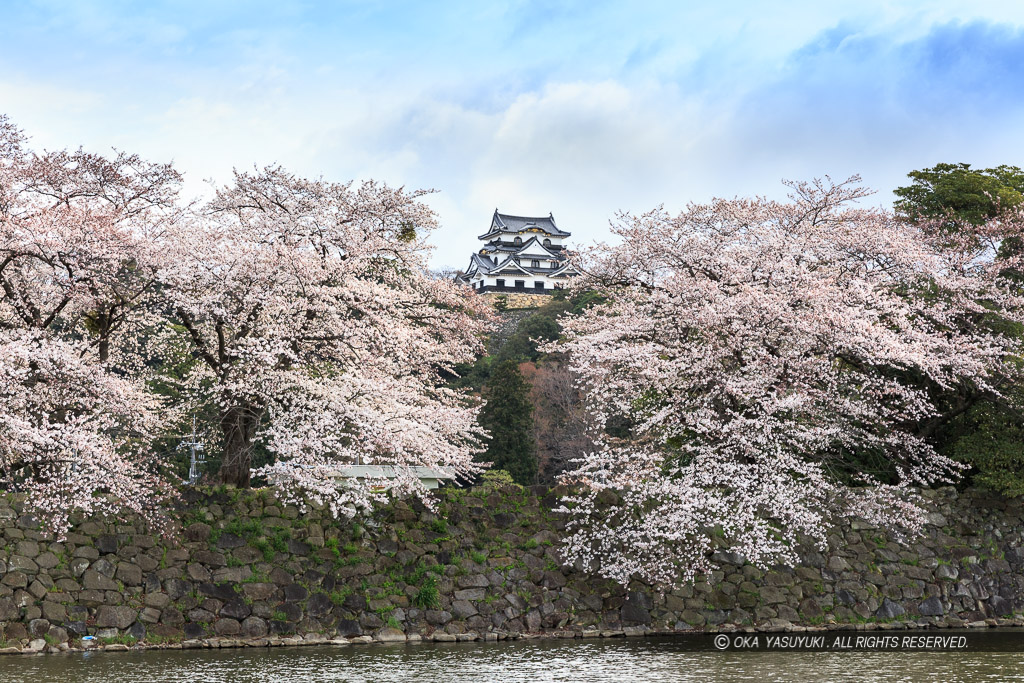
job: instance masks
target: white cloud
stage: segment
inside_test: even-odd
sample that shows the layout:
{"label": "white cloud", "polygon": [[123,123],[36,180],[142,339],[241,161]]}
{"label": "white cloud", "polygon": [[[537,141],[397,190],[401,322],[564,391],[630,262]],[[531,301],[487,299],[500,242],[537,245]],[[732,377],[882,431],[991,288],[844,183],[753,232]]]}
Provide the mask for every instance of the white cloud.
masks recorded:
{"label": "white cloud", "polygon": [[[227,179],[231,168],[278,162],[298,173],[341,180],[375,177],[396,185],[440,190],[428,200],[442,217],[434,264],[463,266],[496,206],[511,213],[551,213],[580,242],[601,238],[616,210],[643,211],[663,202],[671,209],[716,195],[785,194],[780,179],[860,173],[886,197],[907,171],[943,161],[968,161],[978,164],[1023,163],[1021,36],[1010,27],[938,25],[967,12],[959,0],[909,11],[886,4],[852,3],[840,11],[819,2],[767,16],[746,6],[626,11],[611,5],[551,16],[534,6],[521,6],[520,39],[512,43],[502,12],[484,12],[495,26],[447,25],[437,34],[449,42],[468,32],[465,44],[438,45],[429,25],[408,27],[409,36],[386,33],[382,48],[351,30],[334,43],[307,25],[258,26],[215,17],[227,30],[203,33],[215,19],[176,22],[155,14],[138,23],[85,13],[98,44],[131,43],[124,51],[65,58],[65,70],[55,70],[48,54],[0,50],[0,107],[44,146],[121,147],[157,160],[172,159],[189,176],[189,191],[200,191],[204,178]],[[980,4],[974,15],[1024,17],[1024,5]],[[994,83],[977,76],[998,73]],[[320,42],[306,46],[306,32]]]}

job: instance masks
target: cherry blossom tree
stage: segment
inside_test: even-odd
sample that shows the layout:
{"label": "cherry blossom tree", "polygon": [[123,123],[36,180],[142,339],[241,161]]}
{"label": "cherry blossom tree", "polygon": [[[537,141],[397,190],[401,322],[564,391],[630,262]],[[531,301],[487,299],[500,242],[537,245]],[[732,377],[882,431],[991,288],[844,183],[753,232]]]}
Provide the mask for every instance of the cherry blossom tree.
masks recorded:
{"label": "cherry blossom tree", "polygon": [[161,231],[178,212],[174,206],[179,178],[174,169],[119,152],[112,159],[79,150],[35,153],[28,149],[23,134],[4,117],[0,117],[0,481],[27,494],[27,502],[59,533],[66,529],[71,509],[112,511],[126,506],[157,520],[155,507],[169,492],[143,447],[156,427],[153,402],[136,373],[137,358],[125,358],[125,367],[115,369],[108,361],[114,334],[135,322],[153,292]]}
{"label": "cherry blossom tree", "polygon": [[157,404],[138,382],[115,375],[89,358],[84,345],[67,342],[35,330],[0,330],[0,485],[23,493],[28,509],[38,514],[49,530],[61,536],[68,528],[71,511],[116,513],[128,509],[158,525],[164,521],[160,505],[174,494],[147,448],[149,436],[157,430]]}
{"label": "cherry blossom tree", "polygon": [[[978,230],[986,239],[965,239],[955,246],[926,228],[901,222],[887,211],[857,207],[866,193],[853,178],[845,183],[793,183],[790,202],[738,198],[691,206],[675,217],[660,209],[641,215],[622,215],[613,228],[622,243],[598,246],[579,255],[580,288],[592,288],[606,300],[562,321],[566,339],[556,349],[567,353],[584,395],[598,446],[565,477],[575,490],[564,501],[569,518],[565,557],[624,583],[637,576],[667,585],[714,569],[713,550],[724,547],[761,566],[794,561],[802,539],[823,546],[830,523],[836,515],[857,515],[905,534],[920,529],[924,514],[912,487],[956,480],[960,466],[932,449],[925,427],[942,416],[919,379],[944,388],[966,383],[996,394],[1020,377],[1021,339],[989,323],[993,315],[1014,324],[1024,323],[1024,298],[992,256],[1002,238],[1020,228],[1020,217],[990,223]],[[851,457],[868,452],[887,462],[896,480],[884,482],[851,466]],[[603,426],[626,419],[629,436],[617,438]],[[864,486],[842,486],[844,473]]]}
{"label": "cherry blossom tree", "polygon": [[157,267],[166,251],[163,237],[168,226],[180,217],[181,210],[176,204],[181,176],[168,164],[154,164],[121,152],[110,158],[80,150],[33,153],[24,148],[24,137],[5,119],[0,119],[0,219],[4,225],[0,238],[0,325],[37,329],[60,328],[56,331],[88,338],[101,362],[108,361],[113,335],[134,316],[152,295]]}
{"label": "cherry blossom tree", "polygon": [[[250,483],[253,447],[260,442],[275,456],[275,462],[256,471],[294,493],[331,506],[337,514],[347,514],[387,490],[421,491],[411,466],[441,466],[466,476],[476,470],[471,457],[479,448],[480,431],[475,422],[476,409],[465,395],[444,387],[439,374],[471,359],[480,348],[485,308],[468,289],[428,276],[425,237],[436,223],[432,213],[419,199],[423,195],[369,181],[357,186],[299,178],[277,167],[237,174],[175,239],[179,250],[161,272],[162,289],[198,363],[188,381],[196,397],[217,405],[222,452],[221,481],[239,486]],[[394,467],[398,478],[365,486],[338,487],[332,476],[339,466],[360,463]]]}

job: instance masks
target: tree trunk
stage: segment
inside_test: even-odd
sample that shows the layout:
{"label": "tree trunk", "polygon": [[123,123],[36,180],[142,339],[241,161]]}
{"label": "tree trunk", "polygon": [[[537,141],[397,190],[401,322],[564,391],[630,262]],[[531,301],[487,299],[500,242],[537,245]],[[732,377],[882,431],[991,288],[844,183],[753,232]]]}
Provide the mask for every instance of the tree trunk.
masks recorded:
{"label": "tree trunk", "polygon": [[252,440],[259,422],[260,411],[255,406],[245,405],[237,405],[227,408],[221,418],[221,427],[224,439],[223,444],[224,451],[219,474],[222,483],[234,485],[238,488],[248,488],[250,484],[250,476],[252,456]]}

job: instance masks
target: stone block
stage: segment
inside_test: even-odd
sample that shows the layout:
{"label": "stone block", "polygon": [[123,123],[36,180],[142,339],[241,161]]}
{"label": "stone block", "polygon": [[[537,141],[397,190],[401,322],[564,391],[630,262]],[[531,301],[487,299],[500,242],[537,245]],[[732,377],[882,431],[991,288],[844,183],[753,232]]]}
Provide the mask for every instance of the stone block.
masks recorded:
{"label": "stone block", "polygon": [[307,614],[313,617],[318,618],[322,617],[330,613],[334,606],[329,596],[324,593],[316,593],[311,596],[307,602],[306,609]]}
{"label": "stone block", "polygon": [[195,623],[210,623],[214,621],[216,617],[214,613],[204,608],[196,608],[189,611],[187,615],[189,621]]}
{"label": "stone block", "polygon": [[113,554],[118,552],[119,542],[117,536],[111,535],[102,535],[97,538],[94,544],[94,546],[100,554]]}
{"label": "stone block", "polygon": [[190,554],[194,561],[211,567],[218,568],[227,565],[225,554],[219,552],[204,550],[198,550]]}
{"label": "stone block", "polygon": [[85,571],[82,581],[82,585],[85,590],[114,591],[120,590],[120,586],[114,581],[106,575],[100,573],[94,569],[91,568]]}
{"label": "stone block", "polygon": [[442,610],[425,610],[424,617],[428,624],[435,625],[444,625],[452,620],[453,616],[450,612]]}
{"label": "stone block", "polygon": [[463,620],[471,616],[478,614],[478,610],[471,602],[464,600],[454,600],[451,609],[451,613],[455,619]]}
{"label": "stone block", "polygon": [[944,609],[942,601],[939,597],[933,596],[920,603],[919,608],[920,614],[924,616],[942,616],[944,613]]}
{"label": "stone block", "polygon": [[460,588],[486,588],[490,585],[488,580],[483,574],[467,574],[456,578],[456,585]]}
{"label": "stone block", "polygon": [[198,587],[198,592],[202,595],[215,598],[220,600],[226,602],[236,597],[235,585],[230,583],[222,583],[216,584],[215,583],[201,583]]}
{"label": "stone block", "polygon": [[159,622],[161,614],[159,609],[152,607],[144,607],[139,616],[139,621],[148,624],[154,624]]}
{"label": "stone block", "polygon": [[879,618],[892,619],[896,618],[905,614],[906,610],[899,604],[887,598],[885,598],[882,603],[876,611],[875,616]]}
{"label": "stone block", "polygon": [[242,630],[240,622],[234,619],[228,618],[223,618],[218,620],[214,624],[214,630],[216,634],[220,636],[241,634]]}
{"label": "stone block", "polygon": [[109,606],[105,605],[98,608],[96,616],[96,626],[99,628],[106,628],[125,629],[135,622],[138,616],[138,612],[133,608],[126,606]]}
{"label": "stone block", "polygon": [[111,578],[115,577],[116,568],[114,564],[104,558],[96,559],[90,566],[90,569],[106,577]]}
{"label": "stone block", "polygon": [[241,621],[250,615],[252,610],[248,604],[241,598],[236,598],[227,602],[219,611],[219,615],[223,617],[229,617]]}
{"label": "stone block", "polygon": [[40,554],[40,548],[37,542],[30,540],[22,540],[15,544],[14,555],[24,557],[29,559],[34,558]]}
{"label": "stone block", "polygon": [[255,601],[264,601],[269,599],[274,596],[278,589],[277,585],[270,583],[264,583],[248,583],[242,585],[243,594],[249,599]]}
{"label": "stone block", "polygon": [[297,602],[305,600],[309,597],[308,590],[300,584],[291,584],[283,587],[284,598],[286,602]]}
{"label": "stone block", "polygon": [[170,599],[167,594],[158,592],[154,592],[150,593],[146,593],[144,599],[144,603],[146,606],[155,608],[159,610],[165,608],[170,603]]}
{"label": "stone block", "polygon": [[398,642],[406,642],[406,637],[405,633],[397,629],[385,627],[376,632],[373,637],[376,641],[385,643]]}
{"label": "stone block", "polygon": [[260,638],[266,636],[269,631],[268,623],[263,619],[253,616],[249,616],[242,621],[241,626],[241,634],[248,638]]}
{"label": "stone block", "polygon": [[141,568],[134,564],[121,562],[117,565],[116,578],[127,586],[138,586],[142,584],[143,580],[143,574]]}
{"label": "stone block", "polygon": [[31,558],[21,555],[14,554],[7,560],[8,572],[15,571],[19,571],[28,574],[36,574],[39,570],[38,564]]}
{"label": "stone block", "polygon": [[191,563],[186,566],[186,572],[191,580],[201,582],[210,582],[212,579],[212,574],[205,566],[195,563]]}
{"label": "stone block", "polygon": [[482,600],[486,597],[487,591],[483,588],[469,588],[455,591],[454,596],[456,600],[470,600],[475,601]]}

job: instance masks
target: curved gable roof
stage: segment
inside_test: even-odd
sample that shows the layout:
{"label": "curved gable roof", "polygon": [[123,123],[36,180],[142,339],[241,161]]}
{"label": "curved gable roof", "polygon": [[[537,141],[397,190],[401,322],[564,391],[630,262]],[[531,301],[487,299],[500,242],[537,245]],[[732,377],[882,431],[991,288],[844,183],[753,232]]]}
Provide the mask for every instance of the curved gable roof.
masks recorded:
{"label": "curved gable roof", "polygon": [[492,218],[492,223],[488,232],[478,238],[485,239],[502,232],[510,232],[515,233],[529,231],[538,231],[551,236],[568,237],[571,233],[560,230],[557,226],[552,214],[546,217],[533,217],[517,216],[509,214],[502,214],[496,209]]}

